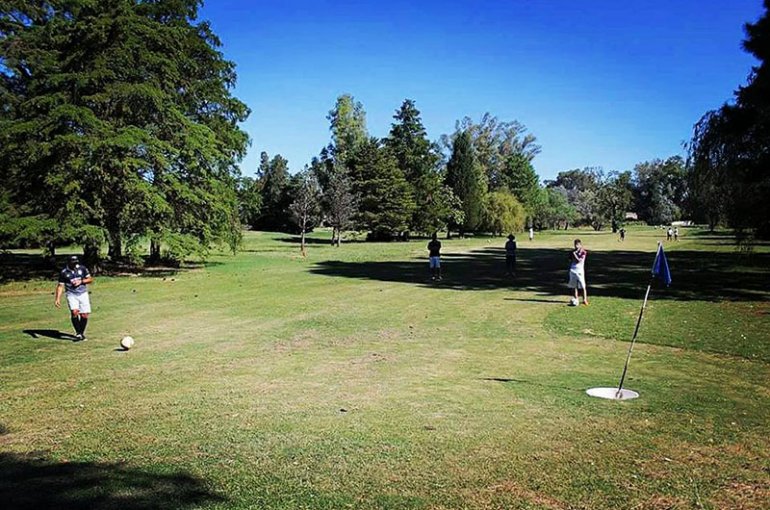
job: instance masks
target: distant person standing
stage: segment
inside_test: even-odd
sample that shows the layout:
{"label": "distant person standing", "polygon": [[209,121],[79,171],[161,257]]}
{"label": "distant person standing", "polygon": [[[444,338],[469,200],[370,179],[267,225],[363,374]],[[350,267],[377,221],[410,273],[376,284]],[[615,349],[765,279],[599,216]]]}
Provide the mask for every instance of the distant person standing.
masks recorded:
{"label": "distant person standing", "polygon": [[442,279],[441,275],[440,252],[442,245],[440,241],[438,241],[436,232],[434,233],[430,242],[428,243],[427,248],[429,252],[429,264],[431,271],[433,281],[440,280]]}
{"label": "distant person standing", "polygon": [[570,254],[570,258],[569,281],[568,285],[570,289],[573,289],[573,296],[576,303],[579,299],[579,290],[583,290],[583,304],[588,306],[587,292],[587,288],[585,276],[585,261],[587,256],[587,252],[584,248],[580,239],[575,239],[574,244],[574,249]]}
{"label": "distant person standing", "polygon": [[626,233],[626,229],[621,227],[619,231],[619,240],[622,242],[624,242]]}
{"label": "distant person standing", "polygon": [[515,277],[516,273],[516,257],[517,245],[514,234],[511,234],[508,236],[508,240],[505,245],[506,255],[506,262],[507,276],[511,276]]}
{"label": "distant person standing", "polygon": [[678,241],[679,236],[679,232],[678,227],[675,227],[673,232],[674,240],[674,241]]}
{"label": "distant person standing", "polygon": [[668,227],[667,232],[667,241],[671,241],[673,237],[673,229],[670,227]]}
{"label": "distant person standing", "polygon": [[88,269],[80,264],[77,256],[71,256],[66,267],[61,270],[55,293],[55,307],[60,309],[62,294],[66,294],[67,303],[71,312],[71,321],[76,333],[76,341],[82,341],[86,340],[85,332],[91,310],[89,294],[86,285],[92,283],[93,279]]}
{"label": "distant person standing", "polygon": [[529,229],[529,241],[533,241],[534,237],[534,230],[532,226]]}

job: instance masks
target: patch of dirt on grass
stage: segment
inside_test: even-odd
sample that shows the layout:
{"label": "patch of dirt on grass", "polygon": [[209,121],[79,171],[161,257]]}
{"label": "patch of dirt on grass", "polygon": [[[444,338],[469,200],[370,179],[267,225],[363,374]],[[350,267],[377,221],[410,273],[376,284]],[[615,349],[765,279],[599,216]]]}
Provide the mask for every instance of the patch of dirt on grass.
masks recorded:
{"label": "patch of dirt on grass", "polygon": [[711,501],[716,508],[728,508],[734,510],[756,510],[767,509],[770,504],[770,483],[752,482],[754,483],[737,482],[733,482],[728,485],[717,490]]}
{"label": "patch of dirt on grass", "polygon": [[402,336],[400,331],[396,329],[389,328],[387,329],[383,329],[378,332],[378,337],[383,340],[396,340]]}
{"label": "patch of dirt on grass", "polygon": [[518,498],[550,510],[567,510],[571,507],[566,503],[545,494],[526,488],[515,482],[506,481],[499,484],[487,487],[487,491],[493,493],[503,493],[510,494]]}
{"label": "patch of dirt on grass", "polygon": [[355,365],[359,364],[363,364],[376,363],[381,362],[390,361],[390,357],[375,352],[363,356],[357,359],[352,360],[351,364]]}
{"label": "patch of dirt on grass", "polygon": [[281,353],[299,350],[308,348],[319,336],[315,331],[310,330],[306,330],[297,333],[289,340],[276,342],[274,345],[274,350]]}
{"label": "patch of dirt on grass", "polygon": [[632,507],[633,510],[676,510],[689,508],[688,503],[683,499],[670,496],[657,495],[647,500],[636,506]]}

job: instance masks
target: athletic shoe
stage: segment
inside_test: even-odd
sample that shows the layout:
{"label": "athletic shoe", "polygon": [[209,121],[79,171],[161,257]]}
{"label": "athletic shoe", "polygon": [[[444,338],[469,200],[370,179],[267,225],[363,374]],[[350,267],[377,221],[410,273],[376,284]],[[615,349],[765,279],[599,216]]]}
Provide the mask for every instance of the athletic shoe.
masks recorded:
{"label": "athletic shoe", "polygon": [[76,338],[75,341],[78,342],[83,341],[85,339],[83,335],[78,333],[75,337]]}

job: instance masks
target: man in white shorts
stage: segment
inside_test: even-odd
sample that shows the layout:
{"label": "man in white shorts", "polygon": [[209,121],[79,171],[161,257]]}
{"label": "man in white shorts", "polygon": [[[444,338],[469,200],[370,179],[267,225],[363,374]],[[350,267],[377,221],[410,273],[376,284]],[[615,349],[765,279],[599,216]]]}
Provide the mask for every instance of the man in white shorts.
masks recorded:
{"label": "man in white shorts", "polygon": [[583,304],[588,306],[587,292],[587,288],[585,276],[585,260],[587,255],[587,251],[583,247],[579,238],[574,241],[574,250],[570,255],[569,283],[568,284],[569,288],[574,290],[574,297],[576,301],[579,299],[579,290],[583,290]]}
{"label": "man in white shorts", "polygon": [[71,256],[66,267],[60,273],[55,294],[55,308],[61,308],[61,295],[66,292],[66,298],[71,314],[71,320],[76,333],[76,341],[86,340],[85,331],[91,309],[89,295],[86,285],[92,283],[93,279],[88,269],[84,266],[79,264],[78,256]]}

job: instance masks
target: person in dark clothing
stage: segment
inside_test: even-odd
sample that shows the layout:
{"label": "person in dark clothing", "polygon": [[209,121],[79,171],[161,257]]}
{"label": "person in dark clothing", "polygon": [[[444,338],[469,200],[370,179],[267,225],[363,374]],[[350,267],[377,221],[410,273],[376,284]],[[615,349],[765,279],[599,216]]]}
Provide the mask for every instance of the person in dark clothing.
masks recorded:
{"label": "person in dark clothing", "polygon": [[507,276],[515,277],[516,269],[516,257],[517,245],[514,234],[510,234],[508,237],[508,240],[505,245],[506,255],[506,262]]}
{"label": "person in dark clothing", "polygon": [[441,280],[440,251],[442,246],[440,241],[438,241],[436,232],[434,233],[430,242],[428,243],[427,248],[429,252],[429,265],[431,270],[432,280]]}
{"label": "person in dark clothing", "polygon": [[71,312],[71,320],[76,333],[77,342],[86,340],[85,331],[90,313],[91,307],[87,285],[93,282],[92,276],[87,268],[79,263],[78,257],[73,255],[69,258],[67,266],[61,270],[55,292],[55,300],[54,304],[56,308],[60,308],[62,295],[66,294],[67,302]]}

